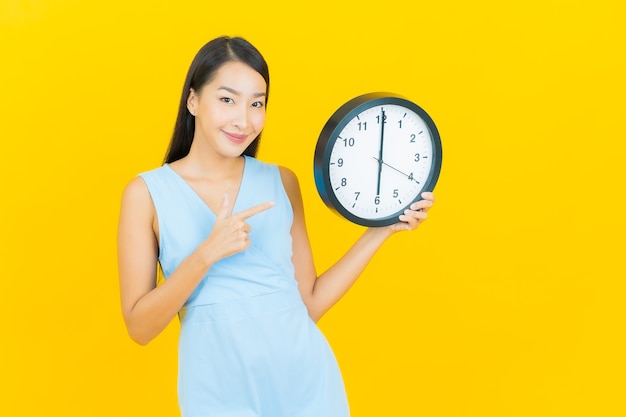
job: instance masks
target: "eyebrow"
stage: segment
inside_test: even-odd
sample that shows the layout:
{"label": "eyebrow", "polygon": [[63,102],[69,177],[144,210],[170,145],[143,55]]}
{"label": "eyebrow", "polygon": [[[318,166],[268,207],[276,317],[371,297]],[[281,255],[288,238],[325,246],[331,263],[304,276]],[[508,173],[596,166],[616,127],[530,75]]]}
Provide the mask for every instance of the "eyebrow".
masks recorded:
{"label": "eyebrow", "polygon": [[[236,95],[241,95],[241,92],[226,86],[222,86],[217,89],[219,90],[224,90]],[[260,93],[257,93],[253,94],[253,97],[265,97],[266,95],[265,91]]]}

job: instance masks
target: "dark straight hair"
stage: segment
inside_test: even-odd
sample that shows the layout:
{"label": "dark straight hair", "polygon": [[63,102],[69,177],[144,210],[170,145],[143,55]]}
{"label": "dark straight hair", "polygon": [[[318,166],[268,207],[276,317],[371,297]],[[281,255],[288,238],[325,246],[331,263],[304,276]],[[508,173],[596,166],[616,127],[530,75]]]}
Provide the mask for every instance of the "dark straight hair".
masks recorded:
{"label": "dark straight hair", "polygon": [[[235,61],[245,63],[260,74],[266,82],[266,104],[268,99],[270,82],[268,65],[262,55],[253,45],[243,38],[223,36],[210,41],[201,48],[193,59],[187,74],[184,84],[173,134],[165,158],[165,163],[171,163],[184,157],[189,153],[195,132],[195,117],[188,111],[187,102],[191,90],[199,92],[205,84],[211,81],[220,67],[226,63]],[[261,134],[260,133],[242,154],[255,157],[258,149]]]}

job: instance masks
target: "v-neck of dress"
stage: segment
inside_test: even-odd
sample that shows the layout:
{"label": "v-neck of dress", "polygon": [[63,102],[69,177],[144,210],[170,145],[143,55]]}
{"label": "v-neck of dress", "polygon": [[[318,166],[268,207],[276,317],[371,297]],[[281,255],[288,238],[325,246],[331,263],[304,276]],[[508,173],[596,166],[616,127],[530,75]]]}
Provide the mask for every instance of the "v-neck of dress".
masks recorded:
{"label": "v-neck of dress", "polygon": [[[168,164],[165,164],[164,167],[166,167],[183,185],[194,197],[203,207],[216,218],[218,214],[214,212],[214,211],[190,184],[177,172]],[[244,165],[241,178],[238,189],[233,206],[232,211],[236,213],[236,208],[243,188],[246,182],[246,173],[248,169],[248,157],[244,155]]]}

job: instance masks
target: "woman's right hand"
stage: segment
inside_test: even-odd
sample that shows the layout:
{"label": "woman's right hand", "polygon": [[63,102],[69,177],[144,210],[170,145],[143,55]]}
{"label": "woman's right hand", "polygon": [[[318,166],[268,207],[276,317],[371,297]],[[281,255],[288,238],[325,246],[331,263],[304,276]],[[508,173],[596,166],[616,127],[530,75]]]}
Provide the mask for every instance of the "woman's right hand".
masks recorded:
{"label": "woman's right hand", "polygon": [[222,204],[213,228],[209,236],[201,245],[204,256],[212,259],[212,263],[232,255],[243,251],[250,246],[249,233],[251,229],[250,225],[245,220],[274,206],[274,202],[270,201],[257,205],[232,215],[233,206],[229,202],[228,194],[225,194]]}

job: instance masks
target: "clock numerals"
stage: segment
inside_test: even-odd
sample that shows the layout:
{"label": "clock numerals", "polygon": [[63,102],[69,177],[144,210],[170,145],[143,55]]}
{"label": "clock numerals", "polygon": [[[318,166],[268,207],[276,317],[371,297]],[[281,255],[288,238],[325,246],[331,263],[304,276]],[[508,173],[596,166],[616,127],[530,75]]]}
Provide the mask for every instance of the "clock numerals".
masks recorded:
{"label": "clock numerals", "polygon": [[[393,97],[378,101],[378,97],[373,95],[364,97],[344,107],[325,125],[316,149],[316,184],[325,203],[348,219],[367,226],[392,224],[410,202],[424,190],[430,189],[433,175],[439,174],[431,169],[431,163],[438,162],[440,151],[434,145],[438,138],[436,129],[415,105],[402,99]],[[349,113],[365,102],[372,102],[372,105],[360,107],[358,113]]]}
{"label": "clock numerals", "polygon": [[345,178],[341,178],[341,180],[338,186],[335,187],[334,190],[337,191],[341,189],[342,187],[346,187],[348,184],[347,178],[343,177]]}
{"label": "clock numerals", "polygon": [[[397,200],[398,204],[402,204],[402,199],[399,198],[400,194],[400,190],[396,188],[397,189],[393,189],[392,194],[393,199]],[[354,194],[354,198],[352,206],[353,208],[356,207],[357,202],[359,202],[359,197],[361,196],[361,192],[360,191],[356,191],[352,194]],[[375,195],[373,200],[375,205],[378,206],[383,202],[382,197],[379,195]]]}

